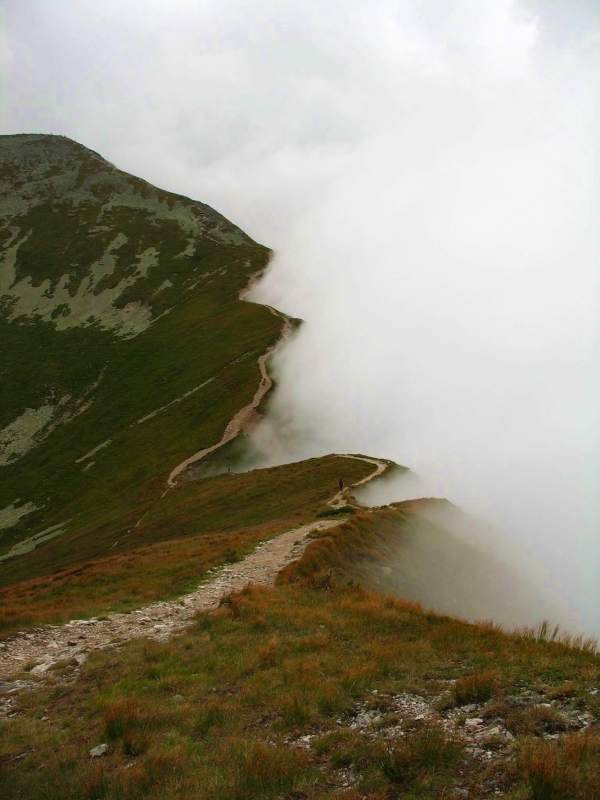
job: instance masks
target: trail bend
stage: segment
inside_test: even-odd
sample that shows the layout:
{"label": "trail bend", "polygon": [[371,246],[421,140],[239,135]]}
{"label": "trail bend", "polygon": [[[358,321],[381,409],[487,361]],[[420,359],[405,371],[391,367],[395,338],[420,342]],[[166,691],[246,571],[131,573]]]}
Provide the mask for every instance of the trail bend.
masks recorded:
{"label": "trail bend", "polygon": [[[219,449],[237,436],[243,429],[264,397],[272,387],[272,380],[267,371],[266,363],[269,358],[288,341],[292,331],[292,318],[268,305],[260,304],[267,308],[271,313],[284,321],[283,329],[277,341],[260,356],[257,361],[261,375],[260,383],[251,402],[239,410],[229,422],[220,441],[213,445],[198,451],[184,460],[171,471],[167,480],[167,487],[165,493],[176,485],[176,478],[190,466],[200,461],[212,452]],[[239,299],[244,301],[254,285],[263,273],[262,270],[251,275],[248,284],[239,293]]]}
{"label": "trail bend", "polygon": [[[336,519],[320,519],[283,533],[259,545],[241,561],[221,568],[217,575],[199,586],[197,590],[172,601],[156,602],[130,613],[113,613],[103,619],[75,620],[60,626],[50,626],[22,632],[0,643],[0,681],[22,669],[26,663],[37,662],[30,672],[37,677],[43,677],[56,662],[75,659],[81,665],[90,651],[111,649],[131,639],[145,637],[164,642],[185,628],[197,612],[216,608],[222,596],[240,590],[248,584],[273,585],[280,570],[303,554],[310,534],[340,525],[346,518],[341,516]],[[341,456],[362,460],[375,465],[376,469],[364,479],[348,487],[343,492],[375,479],[386,469],[388,463],[363,456]]]}
{"label": "trail bend", "polygon": [[334,508],[347,504],[346,496],[349,489],[354,489],[371,481],[380,475],[391,465],[390,461],[366,456],[350,454],[345,454],[341,457],[364,461],[367,463],[371,463],[376,466],[375,472],[338,492],[327,504]]}

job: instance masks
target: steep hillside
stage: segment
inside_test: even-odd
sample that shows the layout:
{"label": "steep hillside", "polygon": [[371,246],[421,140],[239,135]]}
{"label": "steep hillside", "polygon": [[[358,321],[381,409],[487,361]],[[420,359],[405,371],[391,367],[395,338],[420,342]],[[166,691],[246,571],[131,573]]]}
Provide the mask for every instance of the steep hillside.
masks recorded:
{"label": "steep hillside", "polygon": [[596,800],[600,795],[600,659],[595,642],[553,633],[546,625],[507,634],[490,623],[474,624],[424,610],[407,596],[448,612],[471,607],[483,616],[529,604],[527,584],[453,534],[473,522],[443,500],[417,500],[366,510],[353,493],[373,480],[397,478],[406,468],[364,455],[331,455],[276,467],[236,473],[246,431],[270,387],[266,358],[293,322],[273,309],[241,301],[244,287],[268,262],[269,252],[207,206],[157,189],[114,168],[95,153],[61,136],[0,136],[0,728],[0,796],[8,798],[278,800],[505,797],[509,800]]}
{"label": "steep hillside", "polygon": [[197,450],[216,444],[235,412],[252,401],[262,377],[257,358],[277,341],[284,323],[266,308],[238,300],[251,275],[265,267],[270,253],[205,204],[165,192],[121,171],[90,150],[64,137],[41,135],[0,136],[0,558],[0,583],[28,576],[20,555],[41,546],[53,556],[36,562],[35,575],[48,563],[53,569],[103,554],[130,530],[164,490],[169,473]]}

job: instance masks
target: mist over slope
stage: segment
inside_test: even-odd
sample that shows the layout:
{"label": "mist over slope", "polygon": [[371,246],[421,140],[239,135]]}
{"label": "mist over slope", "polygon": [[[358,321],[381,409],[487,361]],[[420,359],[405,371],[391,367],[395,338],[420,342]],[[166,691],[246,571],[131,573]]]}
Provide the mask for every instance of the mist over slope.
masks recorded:
{"label": "mist over slope", "polygon": [[422,493],[439,495],[488,518],[541,560],[549,578],[597,631],[600,514],[594,497],[599,478],[598,303],[596,228],[598,224],[594,113],[599,16],[594,0],[543,3],[538,0],[373,1],[275,6],[268,2],[212,4],[107,1],[101,6],[57,0],[52,9],[24,1],[9,9],[2,61],[8,79],[0,119],[6,130],[60,130],[88,143],[127,169],[177,191],[204,198],[280,253],[261,298],[308,321],[300,337],[289,349],[279,375],[280,399],[272,408],[276,431],[263,429],[271,459],[282,460],[347,448],[387,455],[417,471],[426,485]]}
{"label": "mist over slope", "polygon": [[[424,483],[420,494],[446,497],[504,530],[504,539],[491,544],[517,560],[520,548],[531,554],[591,633],[600,633],[600,506],[597,489],[600,472],[598,320],[600,316],[597,264],[598,197],[595,182],[592,49],[582,39],[550,47],[535,19],[516,15],[505,20],[506,60],[493,61],[491,49],[444,51],[422,30],[422,38],[439,58],[434,72],[408,59],[404,65],[411,79],[401,108],[381,129],[344,154],[344,164],[301,217],[254,297],[305,319],[307,324],[277,363],[278,390],[271,405],[271,423],[258,432],[257,445],[283,459],[336,450],[342,440],[353,450],[376,452],[410,466]],[[496,40],[489,29],[489,48]]]}

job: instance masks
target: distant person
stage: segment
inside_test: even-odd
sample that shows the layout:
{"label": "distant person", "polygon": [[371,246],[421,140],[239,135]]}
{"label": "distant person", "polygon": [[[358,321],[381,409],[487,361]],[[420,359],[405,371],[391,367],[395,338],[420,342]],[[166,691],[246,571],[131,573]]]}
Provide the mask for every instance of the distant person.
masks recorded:
{"label": "distant person", "polygon": [[340,478],[339,482],[339,486],[340,492],[343,492],[344,488],[344,482],[342,478]]}

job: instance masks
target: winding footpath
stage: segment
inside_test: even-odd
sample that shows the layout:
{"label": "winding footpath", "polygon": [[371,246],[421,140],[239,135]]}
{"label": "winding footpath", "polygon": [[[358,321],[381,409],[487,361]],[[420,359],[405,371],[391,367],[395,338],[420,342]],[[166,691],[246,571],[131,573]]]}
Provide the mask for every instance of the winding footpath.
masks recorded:
{"label": "winding footpath", "polygon": [[[307,545],[310,534],[337,526],[347,519],[341,516],[334,520],[319,520],[291,530],[261,544],[242,561],[213,570],[200,577],[209,577],[197,590],[172,601],[158,602],[129,613],[114,613],[103,619],[73,620],[61,626],[47,626],[18,633],[0,643],[0,681],[26,667],[34,677],[42,677],[58,662],[70,660],[82,665],[90,651],[116,648],[131,639],[145,637],[163,642],[185,628],[197,612],[217,608],[223,596],[240,590],[249,584],[273,585],[280,570],[288,564],[301,557]],[[282,332],[276,343],[257,359],[262,378],[252,401],[235,414],[228,424],[221,439],[217,444],[199,451],[177,465],[170,473],[163,496],[177,485],[176,480],[190,465],[196,463],[231,440],[243,430],[272,384],[266,365],[268,358],[289,339],[292,329],[292,319],[268,305],[270,312],[284,320]],[[390,462],[358,455],[346,455],[342,457],[361,460],[374,465],[375,471],[365,478],[337,493],[328,503],[334,509],[346,504],[346,495],[349,491],[374,479],[386,470]],[[261,271],[252,275],[248,284],[239,294],[243,301],[260,275]],[[138,521],[138,525],[150,509]]]}
{"label": "winding footpath", "polygon": [[373,480],[384,472],[390,466],[391,462],[380,459],[358,455],[345,454],[341,457],[364,461],[367,463],[371,463],[376,466],[376,471],[363,479],[340,491],[335,496],[328,504],[334,508],[346,505],[351,505],[346,499],[346,495],[349,489],[355,489]]}
{"label": "winding footpath", "polygon": [[256,392],[251,402],[238,411],[228,424],[221,439],[217,444],[199,451],[183,461],[172,470],[167,481],[167,491],[176,485],[176,478],[190,466],[226,444],[238,435],[252,418],[256,410],[263,398],[272,387],[272,381],[266,369],[266,360],[288,340],[292,329],[292,323],[290,318],[273,309],[268,307],[273,314],[280,317],[284,320],[283,330],[277,342],[257,359],[261,374],[261,379]]}
{"label": "winding footpath", "polygon": [[[145,637],[160,641],[165,641],[185,628],[197,612],[216,608],[224,595],[241,590],[248,584],[273,585],[280,570],[288,564],[301,557],[307,545],[310,534],[337,526],[346,520],[344,516],[334,520],[319,520],[291,530],[259,545],[242,561],[208,572],[211,577],[196,590],[173,601],[154,603],[130,613],[114,613],[104,619],[74,620],[62,626],[49,626],[23,632],[0,643],[0,681],[22,669],[24,665],[36,662],[30,670],[32,675],[41,677],[57,662],[74,659],[81,665],[90,651],[111,649],[131,639]],[[363,460],[377,467],[372,474],[337,494],[329,504],[334,506],[344,504],[343,496],[346,492],[379,476],[387,467],[387,462],[360,456],[343,456]]]}
{"label": "winding footpath", "polygon": [[[228,424],[221,439],[217,444],[199,451],[183,461],[174,468],[167,479],[167,488],[163,494],[176,485],[176,478],[190,466],[222,447],[242,432],[255,413],[260,403],[272,386],[272,380],[268,373],[266,366],[267,360],[288,341],[292,331],[292,319],[283,313],[270,306],[264,305],[273,315],[282,319],[284,323],[279,339],[259,357],[257,362],[261,373],[261,380],[252,401],[237,412]],[[252,274],[247,285],[239,293],[239,299],[248,302],[246,299],[251,290],[264,271],[261,270]]]}

